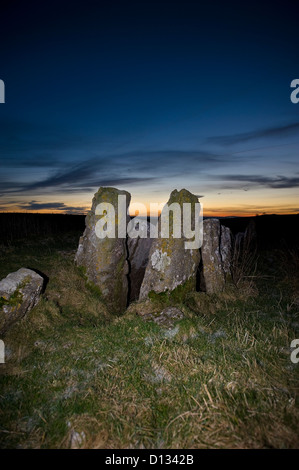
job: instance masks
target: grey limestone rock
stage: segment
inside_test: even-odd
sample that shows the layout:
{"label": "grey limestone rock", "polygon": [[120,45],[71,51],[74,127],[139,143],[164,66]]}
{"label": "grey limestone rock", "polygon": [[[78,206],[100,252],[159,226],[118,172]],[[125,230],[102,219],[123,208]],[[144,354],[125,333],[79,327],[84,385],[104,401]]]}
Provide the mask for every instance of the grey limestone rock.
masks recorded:
{"label": "grey limestone rock", "polygon": [[[129,218],[127,211],[130,202],[131,196],[128,192],[108,187],[100,187],[98,191],[94,196],[92,203],[92,207],[86,217],[85,223],[86,227],[83,235],[80,239],[75,261],[77,265],[83,267],[86,276],[89,282],[98,288],[109,309],[113,313],[122,313],[125,309],[127,304],[128,288],[128,269],[126,239],[126,234],[120,238],[118,229],[119,225],[124,223],[126,228]],[[115,238],[99,238],[96,232],[96,225],[102,216],[97,214],[97,206],[101,203],[109,203],[114,207],[115,215]],[[119,196],[123,196],[125,201],[124,207],[119,205]]]}
{"label": "grey limestone rock", "polygon": [[39,301],[44,281],[44,278],[31,269],[21,268],[18,271],[11,273],[5,278],[0,281],[0,334],[4,334],[13,324],[25,316]]}
{"label": "grey limestone rock", "polygon": [[232,251],[232,241],[231,232],[229,228],[221,225],[219,219],[213,218],[215,219],[206,219],[203,223],[203,243],[201,248],[203,271],[203,275],[206,293],[213,293],[222,291],[225,285],[227,279],[230,274]]}
{"label": "grey limestone rock", "polygon": [[128,250],[130,269],[129,277],[130,281],[130,301],[138,300],[141,285],[143,280],[148,260],[149,253],[153,239],[150,236],[150,230],[151,224],[145,219],[139,219],[138,226],[138,231],[141,235],[132,239],[130,235],[130,231],[128,231]]}
{"label": "grey limestone rock", "polygon": [[183,232],[183,203],[191,203],[191,212],[193,216],[192,225],[194,228],[195,203],[198,203],[198,198],[185,189],[180,190],[182,191],[173,190],[167,204],[169,206],[173,203],[178,203],[181,209],[180,223],[182,236],[178,239],[173,236],[172,218],[170,210],[170,226],[169,237],[161,237],[161,216],[159,217],[158,226],[158,238],[153,239],[149,254],[149,260],[141,287],[139,299],[141,300],[147,298],[149,293],[152,291],[156,293],[171,292],[179,286],[182,286],[184,290],[189,291],[195,290],[196,286],[196,275],[200,259],[200,253],[199,249],[187,249],[185,246],[186,239]]}

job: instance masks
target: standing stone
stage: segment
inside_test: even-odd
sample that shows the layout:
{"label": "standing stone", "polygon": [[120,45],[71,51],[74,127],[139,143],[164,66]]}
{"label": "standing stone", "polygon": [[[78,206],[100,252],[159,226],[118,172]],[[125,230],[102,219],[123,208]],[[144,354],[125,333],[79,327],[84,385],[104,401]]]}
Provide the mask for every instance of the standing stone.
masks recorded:
{"label": "standing stone", "polygon": [[234,256],[237,257],[241,252],[243,247],[244,241],[244,232],[238,232],[235,237],[234,248]]}
{"label": "standing stone", "polygon": [[254,220],[251,220],[247,226],[244,235],[244,249],[250,252],[255,252],[257,247],[257,237],[256,224]]}
{"label": "standing stone", "polygon": [[248,256],[250,252],[253,258],[256,252],[257,248],[257,239],[256,226],[254,221],[250,221],[245,230],[245,232],[238,232],[234,238],[233,257],[233,262],[236,269],[239,270],[247,256]]}
{"label": "standing stone", "polygon": [[[127,212],[131,197],[128,192],[108,187],[100,187],[98,191],[94,196],[92,203],[92,207],[86,217],[85,222],[86,227],[83,235],[80,239],[75,261],[77,265],[83,267],[88,281],[97,287],[111,312],[116,313],[122,313],[126,308],[128,292],[128,270],[127,253],[125,233],[124,237],[120,239],[119,235],[118,224],[125,223],[125,232],[129,218]],[[96,208],[101,203],[109,203],[114,207],[115,213],[115,238],[99,238],[96,233],[96,224],[101,219],[101,215],[96,215]],[[119,210],[119,200],[118,196],[125,196],[125,205],[122,210]]]}
{"label": "standing stone", "polygon": [[220,248],[220,253],[222,261],[222,265],[226,280],[230,278],[231,274],[232,252],[232,236],[230,228],[225,226],[221,225]]}
{"label": "standing stone", "polygon": [[4,334],[13,324],[25,316],[39,301],[44,281],[42,277],[34,271],[26,268],[22,268],[17,271],[9,274],[7,277],[0,281],[0,334]]}
{"label": "standing stone", "polygon": [[256,230],[255,221],[251,220],[246,228],[245,232],[238,232],[235,237],[234,242],[232,261],[232,277],[235,284],[237,285],[243,280],[245,276],[249,275],[254,268],[256,258],[257,248],[257,235]]}
{"label": "standing stone", "polygon": [[226,279],[230,274],[232,251],[231,230],[227,227],[221,226],[219,219],[206,219],[203,223],[203,242],[201,250],[202,258],[204,283],[206,292],[211,293],[222,291],[225,285]]}
{"label": "standing stone", "polygon": [[185,246],[186,239],[183,233],[183,203],[191,203],[192,223],[191,227],[194,231],[195,204],[198,203],[198,198],[185,189],[180,190],[182,191],[173,190],[167,205],[169,206],[173,203],[178,203],[181,209],[180,221],[182,238],[173,238],[173,214],[170,210],[170,224],[169,237],[165,238],[161,237],[161,215],[158,221],[158,229],[159,237],[153,239],[149,255],[149,260],[141,287],[139,299],[146,299],[151,291],[157,293],[170,292],[180,286],[184,292],[195,290],[196,286],[196,275],[200,259],[200,254],[199,249],[187,249]]}
{"label": "standing stone", "polygon": [[203,223],[203,243],[201,249],[203,269],[203,275],[205,283],[206,292],[209,293],[220,291],[224,288],[225,282],[225,277],[222,264],[220,249],[220,237],[221,229],[219,219],[206,219]]}
{"label": "standing stone", "polygon": [[134,301],[138,299],[140,291],[140,289],[148,262],[149,253],[153,239],[150,236],[150,232],[151,224],[146,220],[139,219],[139,226],[138,231],[140,234],[140,236],[133,238],[130,237],[130,231],[128,231],[128,248],[130,271],[129,275],[130,291],[130,301]]}

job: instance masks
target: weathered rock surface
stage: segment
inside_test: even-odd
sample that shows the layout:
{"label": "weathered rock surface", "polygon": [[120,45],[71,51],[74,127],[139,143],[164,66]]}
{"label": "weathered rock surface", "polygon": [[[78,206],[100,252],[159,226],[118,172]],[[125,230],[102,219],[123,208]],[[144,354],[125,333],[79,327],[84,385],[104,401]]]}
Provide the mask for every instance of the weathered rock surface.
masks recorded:
{"label": "weathered rock surface", "polygon": [[244,232],[238,232],[235,237],[234,250],[237,256],[238,253],[241,253],[243,247],[244,237]]}
{"label": "weathered rock surface", "polygon": [[184,318],[184,314],[179,308],[172,306],[163,307],[159,302],[152,301],[152,300],[148,298],[141,301],[131,303],[127,310],[127,313],[140,316],[147,321],[152,321],[163,327],[168,328],[173,327],[176,322]]}
{"label": "weathered rock surface", "polygon": [[232,277],[235,284],[238,285],[241,280],[246,276],[249,275],[254,268],[255,264],[257,248],[257,236],[255,223],[252,219],[247,226],[244,232],[238,232],[235,237],[234,241],[232,261],[233,268],[232,273]]}
{"label": "weathered rock surface", "polygon": [[235,256],[236,260],[242,256],[245,252],[254,251],[256,250],[257,238],[256,226],[254,221],[250,221],[245,230],[245,232],[238,232],[235,237],[234,246]]}
{"label": "weathered rock surface", "polygon": [[43,286],[44,280],[41,276],[34,271],[26,268],[22,268],[17,271],[9,274],[7,277],[0,281],[0,334],[4,333],[16,322],[22,318],[38,303]]}
{"label": "weathered rock surface", "polygon": [[213,293],[222,291],[226,283],[226,279],[229,275],[230,271],[232,252],[232,243],[231,232],[229,228],[220,225],[219,219],[206,219],[203,223],[203,243],[201,249],[203,269],[203,275],[206,293]]}
{"label": "weathered rock surface", "polygon": [[181,310],[177,308],[172,306],[173,307],[167,307],[159,314],[161,315],[156,316],[154,320],[159,325],[168,327],[168,328],[172,327],[175,322],[184,318],[184,314]]}
{"label": "weathered rock surface", "polygon": [[254,220],[251,220],[247,226],[244,235],[244,239],[245,249],[252,251],[256,249],[257,239],[257,237],[256,224]]}
{"label": "weathered rock surface", "polygon": [[213,293],[222,290],[225,284],[225,278],[220,251],[220,239],[221,229],[219,219],[206,219],[203,223],[203,243],[201,249],[203,269],[203,275],[205,283],[205,288],[207,293]]}
{"label": "weathered rock surface", "polygon": [[232,236],[230,228],[225,226],[221,225],[220,248],[220,253],[222,261],[222,264],[223,270],[225,274],[226,280],[230,277],[231,273],[232,251]]}
{"label": "weathered rock surface", "polygon": [[[127,216],[127,211],[130,201],[131,196],[128,192],[108,187],[101,187],[94,196],[91,209],[87,215],[85,221],[86,227],[83,235],[80,239],[77,253],[75,259],[76,264],[83,267],[88,281],[97,287],[111,312],[116,313],[120,313],[124,311],[127,303],[128,289],[128,270],[126,238],[119,238],[118,233],[118,223],[121,219],[125,219],[125,224],[129,223],[129,216]],[[115,212],[115,238],[99,238],[96,233],[96,225],[101,216],[96,214],[96,209],[99,203],[109,203],[113,205]],[[119,212],[118,200],[118,196],[125,196],[125,208]]]}
{"label": "weathered rock surface", "polygon": [[149,259],[140,291],[139,300],[146,299],[148,295],[152,290],[156,293],[171,292],[179,286],[181,286],[186,290],[195,290],[196,286],[196,274],[200,259],[200,251],[197,249],[185,249],[185,243],[186,239],[183,235],[183,203],[191,203],[193,219],[192,224],[194,229],[194,213],[195,203],[198,203],[198,198],[183,188],[181,191],[173,190],[167,203],[169,207],[173,203],[178,203],[181,208],[181,238],[173,238],[172,216],[170,210],[170,229],[168,238],[161,238],[161,215],[158,222],[159,237],[154,239],[151,246],[149,254]]}
{"label": "weathered rock surface", "polygon": [[151,224],[146,220],[139,220],[139,229],[140,235],[136,238],[130,238],[130,231],[128,231],[128,249],[130,269],[129,277],[130,287],[130,301],[138,300],[141,285],[143,280],[148,260],[149,253],[153,239],[150,236],[150,230]]}

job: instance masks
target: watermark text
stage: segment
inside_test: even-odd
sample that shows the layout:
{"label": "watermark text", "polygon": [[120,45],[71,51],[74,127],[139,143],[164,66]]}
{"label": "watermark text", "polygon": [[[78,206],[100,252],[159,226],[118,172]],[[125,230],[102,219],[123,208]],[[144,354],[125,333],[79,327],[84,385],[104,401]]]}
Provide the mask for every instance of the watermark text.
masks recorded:
{"label": "watermark text", "polygon": [[295,104],[297,104],[299,101],[299,79],[293,79],[291,83],[291,88],[295,88],[292,92],[290,96],[291,102]]}
{"label": "watermark text", "polygon": [[4,81],[0,79],[0,103],[5,103],[5,86]]}
{"label": "watermark text", "polygon": [[197,249],[201,247],[203,238],[203,208],[201,203],[184,203],[181,205],[175,202],[169,205],[165,204],[161,212],[159,223],[157,223],[158,213],[161,206],[156,203],[150,204],[150,217],[149,234],[147,228],[147,223],[139,214],[148,212],[146,206],[140,203],[134,203],[134,210],[135,216],[127,224],[126,196],[119,194],[117,208],[112,204],[108,202],[102,202],[97,205],[94,214],[100,217],[95,226],[95,232],[98,238],[102,239],[107,238],[126,238],[127,236],[131,238],[178,238],[184,238],[184,243],[185,249]]}

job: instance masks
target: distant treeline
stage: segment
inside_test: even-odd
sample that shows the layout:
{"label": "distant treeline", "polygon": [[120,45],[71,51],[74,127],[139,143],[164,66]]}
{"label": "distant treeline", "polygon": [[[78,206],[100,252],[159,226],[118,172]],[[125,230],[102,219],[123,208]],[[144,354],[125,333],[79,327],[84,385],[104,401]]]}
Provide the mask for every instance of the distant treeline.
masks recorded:
{"label": "distant treeline", "polygon": [[40,236],[47,236],[58,235],[64,233],[77,231],[83,233],[85,226],[85,216],[83,215],[50,214],[30,213],[0,213],[0,242],[4,243],[11,242],[15,240]]}
{"label": "distant treeline", "polygon": [[235,236],[238,232],[244,232],[251,221],[254,224],[257,237],[257,244],[260,249],[271,248],[284,248],[286,247],[291,248],[299,245],[298,235],[299,233],[299,214],[292,215],[265,215],[250,217],[240,217],[224,218],[220,219],[221,224],[229,227]]}
{"label": "distant treeline", "polygon": [[[0,213],[0,243],[12,242],[15,240],[39,236],[49,236],[72,232],[83,233],[85,226],[85,215],[50,214],[28,213]],[[299,223],[299,214],[295,215],[267,215],[251,217],[242,217],[220,218],[221,224],[229,227],[235,236],[239,231],[244,233],[250,221],[254,223],[256,231],[258,244],[259,248],[270,248],[281,247],[282,244],[292,247],[298,245]]]}

